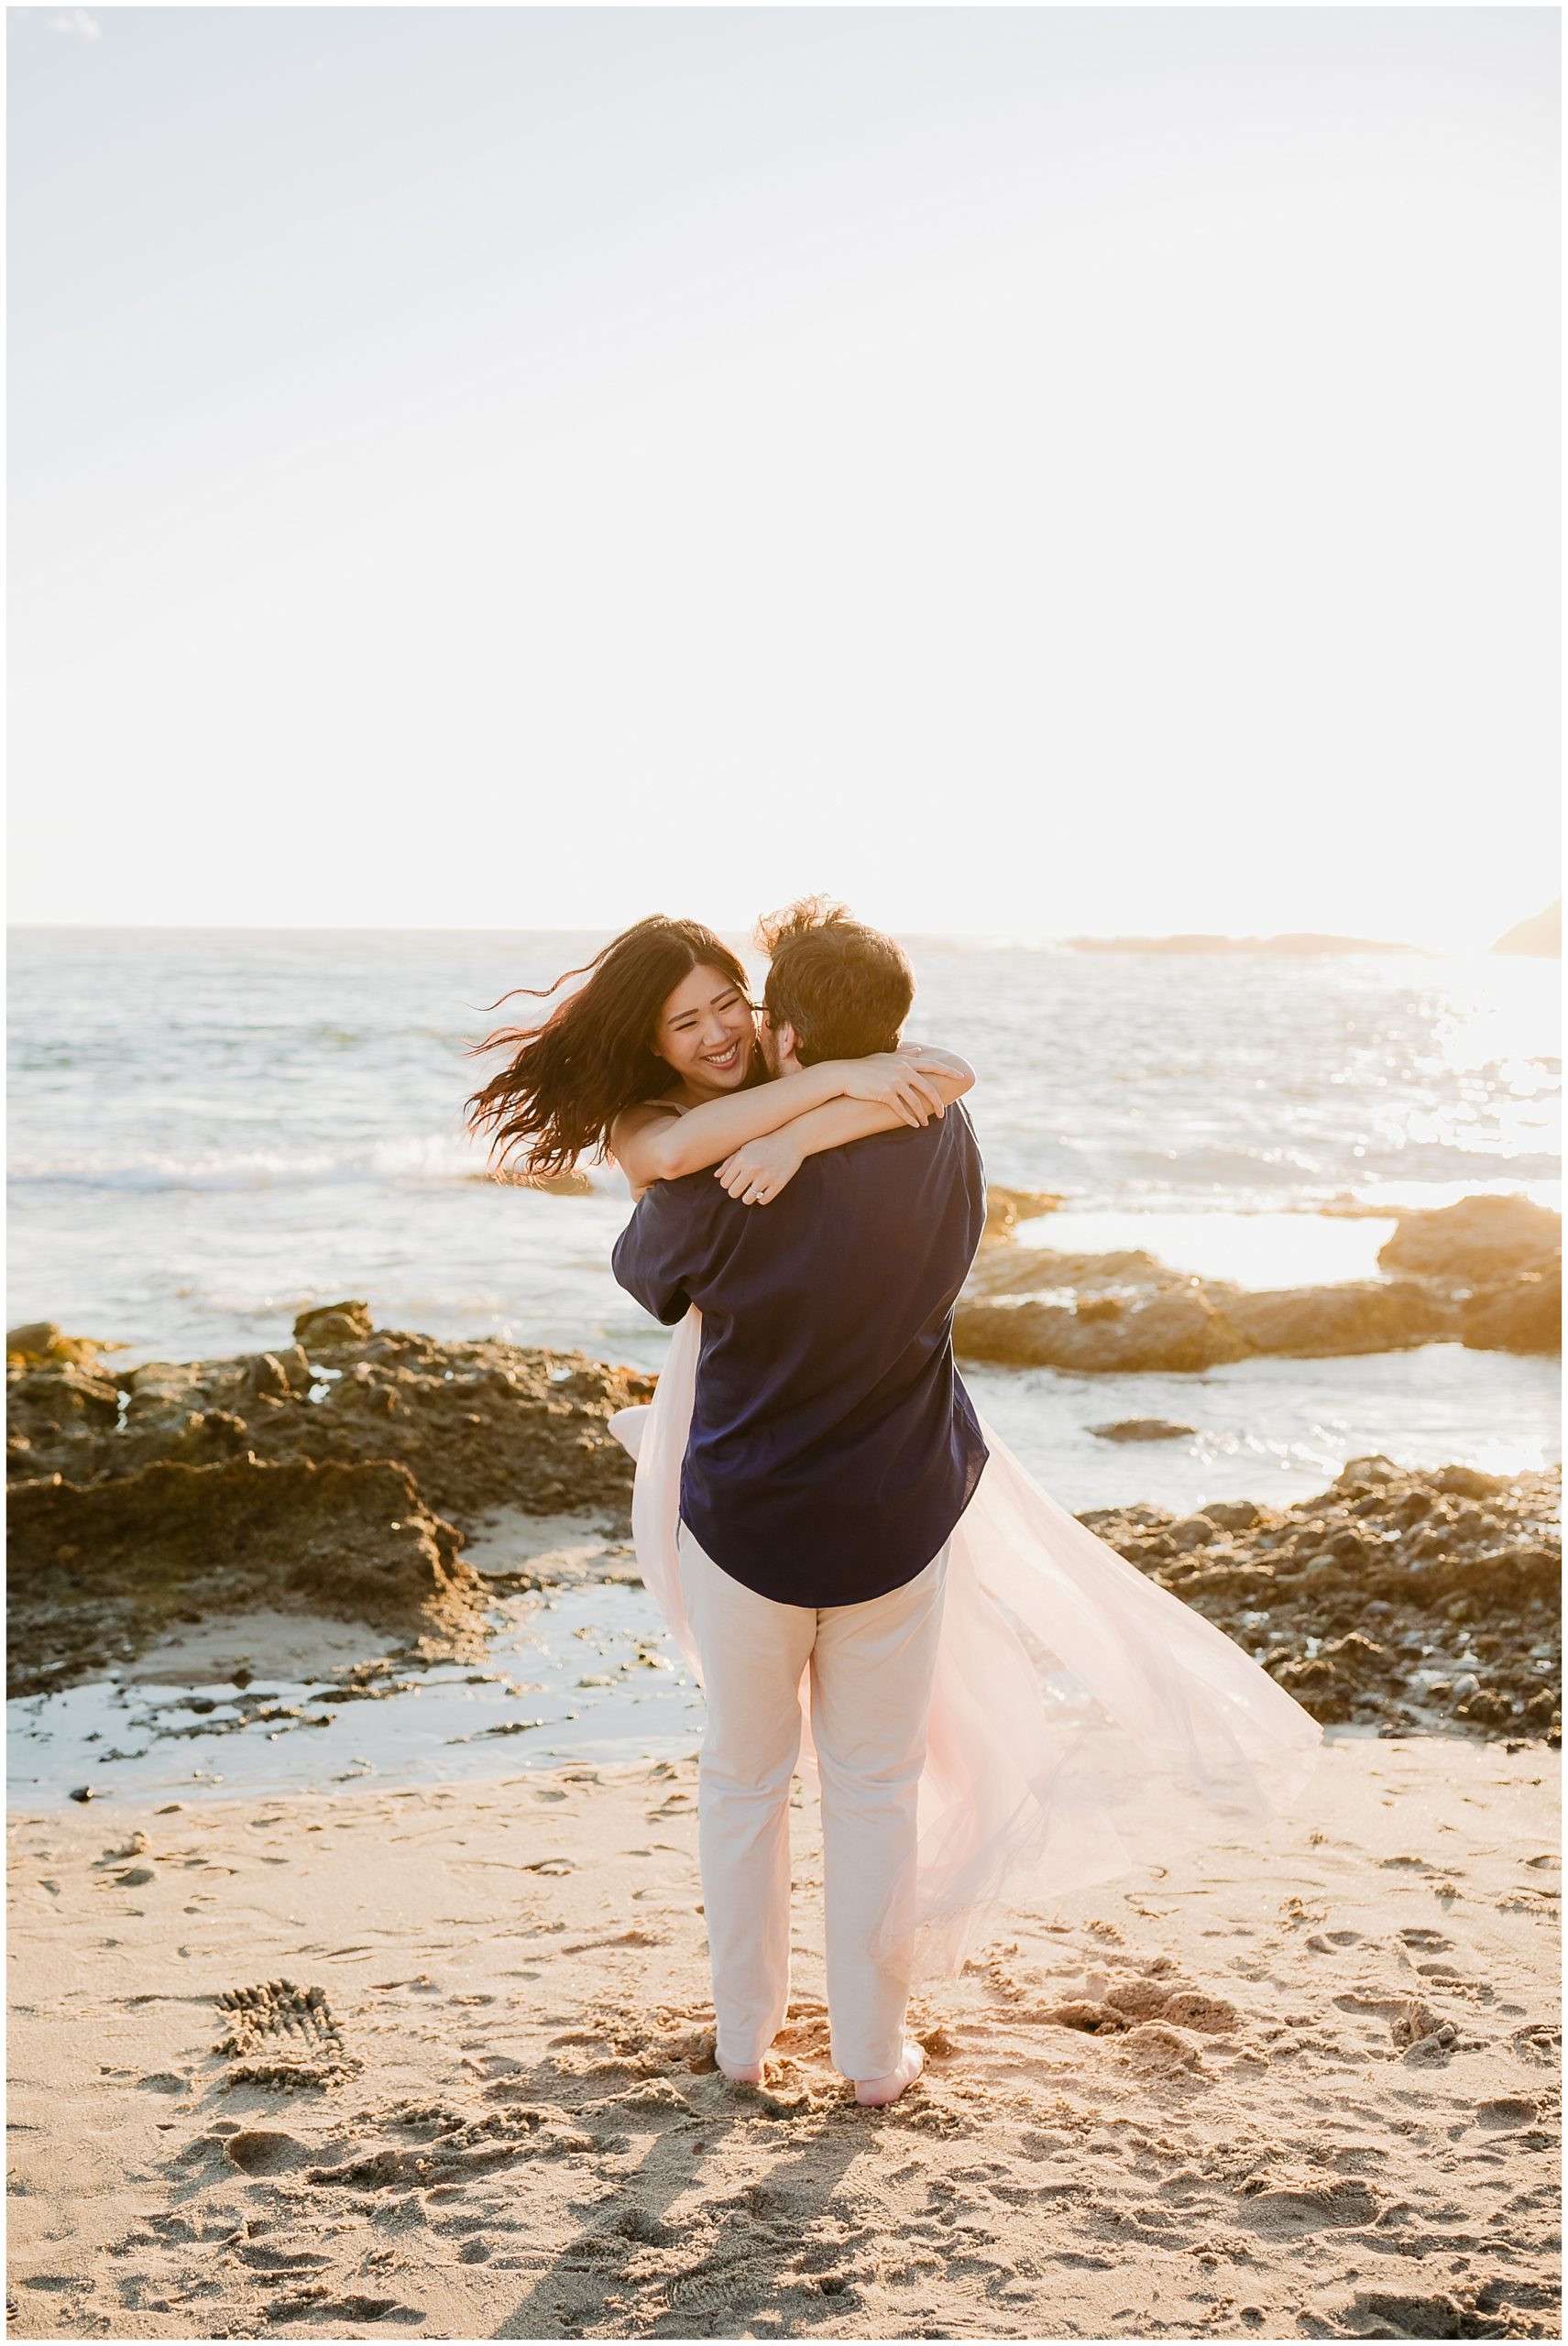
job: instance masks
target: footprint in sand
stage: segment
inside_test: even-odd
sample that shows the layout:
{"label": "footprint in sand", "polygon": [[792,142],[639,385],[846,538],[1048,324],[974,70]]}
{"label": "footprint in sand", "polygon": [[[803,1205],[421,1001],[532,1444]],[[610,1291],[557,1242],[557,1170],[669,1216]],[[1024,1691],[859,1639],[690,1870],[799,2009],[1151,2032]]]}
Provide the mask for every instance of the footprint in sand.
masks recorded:
{"label": "footprint in sand", "polygon": [[334,2298],[323,2288],[312,2288],[284,2298],[274,2299],[268,2308],[269,2325],[304,2319],[319,2324],[334,2321],[371,2322],[384,2320],[416,2322],[423,2319],[423,2309],[399,2304],[396,2299],[356,2294]]}
{"label": "footprint in sand", "polygon": [[1512,2033],[1508,2041],[1521,2057],[1530,2060],[1554,2062],[1561,2047],[1562,2033],[1560,2025],[1552,2023],[1528,2023]]}
{"label": "footprint in sand", "polygon": [[1377,2194],[1365,2182],[1350,2177],[1323,2183],[1271,2184],[1261,2178],[1252,2178],[1241,2187],[1247,2218],[1260,2228],[1282,2236],[1321,2229],[1359,2227],[1375,2222],[1382,2205]]}
{"label": "footprint in sand", "polygon": [[247,2176],[267,2176],[287,2172],[308,2163],[315,2155],[306,2144],[282,2131],[254,2129],[242,2131],[227,2137],[223,2147],[226,2160]]}
{"label": "footprint in sand", "polygon": [[339,2025],[323,1989],[282,1979],[221,1992],[214,2000],[230,2024],[214,2049],[231,2062],[228,2082],[258,2084],[291,2088],[307,2086],[326,2087],[356,2074],[364,2065],[346,2052]]}
{"label": "footprint in sand", "polygon": [[1373,2337],[1454,2338],[1481,2334],[1466,2319],[1464,2310],[1453,2297],[1376,2290],[1357,2290],[1354,2297],[1353,2316],[1377,2323],[1380,2327],[1365,2333]]}
{"label": "footprint in sand", "polygon": [[1498,2097],[1477,2104],[1474,2113],[1475,2123],[1493,2128],[1514,2128],[1530,2124],[1539,2114],[1540,2106],[1534,2099],[1523,2097]]}
{"label": "footprint in sand", "polygon": [[516,2076],[523,2071],[525,2065],[514,2056],[492,2052],[475,2056],[465,2056],[461,2066],[482,2078],[494,2078]]}
{"label": "footprint in sand", "polygon": [[1124,2059],[1136,2068],[1150,2072],[1180,2070],[1196,2071],[1202,2067],[1201,2045],[1182,2030],[1157,2022],[1146,2022],[1134,2026],[1121,2041],[1120,2051]]}

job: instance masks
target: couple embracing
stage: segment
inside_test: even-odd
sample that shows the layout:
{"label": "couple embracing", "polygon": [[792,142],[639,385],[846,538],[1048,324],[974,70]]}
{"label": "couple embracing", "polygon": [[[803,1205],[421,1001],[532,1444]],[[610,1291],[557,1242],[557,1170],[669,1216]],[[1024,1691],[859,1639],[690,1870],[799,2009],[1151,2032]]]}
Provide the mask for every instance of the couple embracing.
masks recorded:
{"label": "couple embracing", "polygon": [[898,944],[818,899],[761,924],[769,975],[756,1009],[741,963],[699,924],[653,917],[614,938],[543,1023],[487,1038],[509,1061],[469,1102],[470,1123],[528,1175],[546,1178],[594,1151],[620,1163],[637,1203],[613,1253],[617,1278],[675,1336],[651,1409],[620,1412],[612,1427],[637,1456],[632,1521],[641,1572],[705,1689],[707,1721],[699,1765],[699,1848],[720,2069],[756,2083],[787,2011],[790,1973],[789,1788],[796,1770],[821,1792],[828,2003],[833,2062],[868,2105],[893,2101],[920,2075],[922,2048],[905,2030],[913,1979],[951,1972],[1019,1898],[1057,1896],[1288,1803],[1309,1772],[1321,1730],[1233,1641],[1128,1563],[1048,1496],[979,1420],[953,1365],[952,1312],[985,1224],[984,1169],[962,1098],[975,1076],[955,1055],[901,1041],[915,987]]}

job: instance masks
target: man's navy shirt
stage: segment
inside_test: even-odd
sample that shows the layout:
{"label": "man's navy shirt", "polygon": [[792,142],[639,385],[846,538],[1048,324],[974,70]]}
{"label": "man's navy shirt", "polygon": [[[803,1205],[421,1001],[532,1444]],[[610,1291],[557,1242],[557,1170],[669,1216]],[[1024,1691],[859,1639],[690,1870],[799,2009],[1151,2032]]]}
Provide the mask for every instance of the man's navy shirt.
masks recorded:
{"label": "man's navy shirt", "polygon": [[694,1410],[682,1478],[681,1517],[712,1562],[756,1592],[780,1602],[816,1607],[863,1602],[910,1581],[939,1552],[971,1497],[988,1453],[951,1355],[952,1310],[979,1244],[986,1213],[982,1166],[968,1113],[958,1103],[923,1127],[900,1127],[808,1157],[773,1201],[750,1207],[729,1198],[709,1169],[650,1187],[613,1250],[616,1278],[663,1323],[675,1324],[695,1302],[704,1317]]}

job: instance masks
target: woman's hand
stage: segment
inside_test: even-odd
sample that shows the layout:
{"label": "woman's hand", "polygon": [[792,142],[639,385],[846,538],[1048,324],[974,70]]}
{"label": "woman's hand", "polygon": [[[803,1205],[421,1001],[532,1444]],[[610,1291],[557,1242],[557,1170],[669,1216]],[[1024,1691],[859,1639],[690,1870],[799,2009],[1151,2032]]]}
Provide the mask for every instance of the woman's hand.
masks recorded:
{"label": "woman's hand", "polygon": [[733,1152],[715,1171],[715,1176],[730,1196],[749,1204],[769,1202],[778,1195],[799,1168],[804,1154],[790,1137],[792,1127],[785,1126]]}
{"label": "woman's hand", "polygon": [[911,1058],[922,1074],[938,1073],[946,1074],[969,1088],[975,1080],[974,1069],[958,1054],[932,1046],[904,1042],[898,1047],[898,1055]]}
{"label": "woman's hand", "polygon": [[934,1113],[939,1118],[946,1113],[943,1097],[927,1072],[922,1070],[916,1052],[903,1049],[836,1062],[835,1072],[840,1080],[843,1096],[869,1102],[891,1110],[911,1126],[924,1126]]}

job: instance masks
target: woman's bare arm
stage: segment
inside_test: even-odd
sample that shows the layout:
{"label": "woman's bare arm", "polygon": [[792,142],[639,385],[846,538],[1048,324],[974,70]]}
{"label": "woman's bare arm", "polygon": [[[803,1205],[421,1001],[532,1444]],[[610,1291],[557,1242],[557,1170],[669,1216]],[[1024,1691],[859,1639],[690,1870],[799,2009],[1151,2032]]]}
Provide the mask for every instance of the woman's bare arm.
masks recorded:
{"label": "woman's bare arm", "polygon": [[609,1146],[635,1193],[657,1179],[673,1178],[716,1165],[736,1149],[835,1101],[850,1096],[887,1115],[886,1129],[902,1123],[919,1125],[944,1110],[939,1065],[923,1066],[916,1055],[890,1052],[858,1059],[824,1062],[770,1082],[681,1112],[669,1102],[644,1102],[622,1112],[612,1127]]}
{"label": "woman's bare arm", "polygon": [[[785,1126],[739,1148],[716,1168],[716,1177],[729,1194],[748,1203],[770,1202],[785,1187],[806,1157],[895,1127],[900,1120],[878,1103],[841,1097],[796,1118]],[[971,1089],[976,1077],[964,1061],[952,1059],[940,1068],[926,1065],[927,1072],[948,1105]],[[962,1075],[950,1070],[962,1067]]]}
{"label": "woman's bare arm", "polygon": [[659,1173],[645,1168],[654,1161],[653,1140],[681,1120],[683,1112],[674,1103],[656,1102],[639,1102],[620,1113],[612,1123],[608,1140],[609,1155],[624,1171],[634,1203]]}

